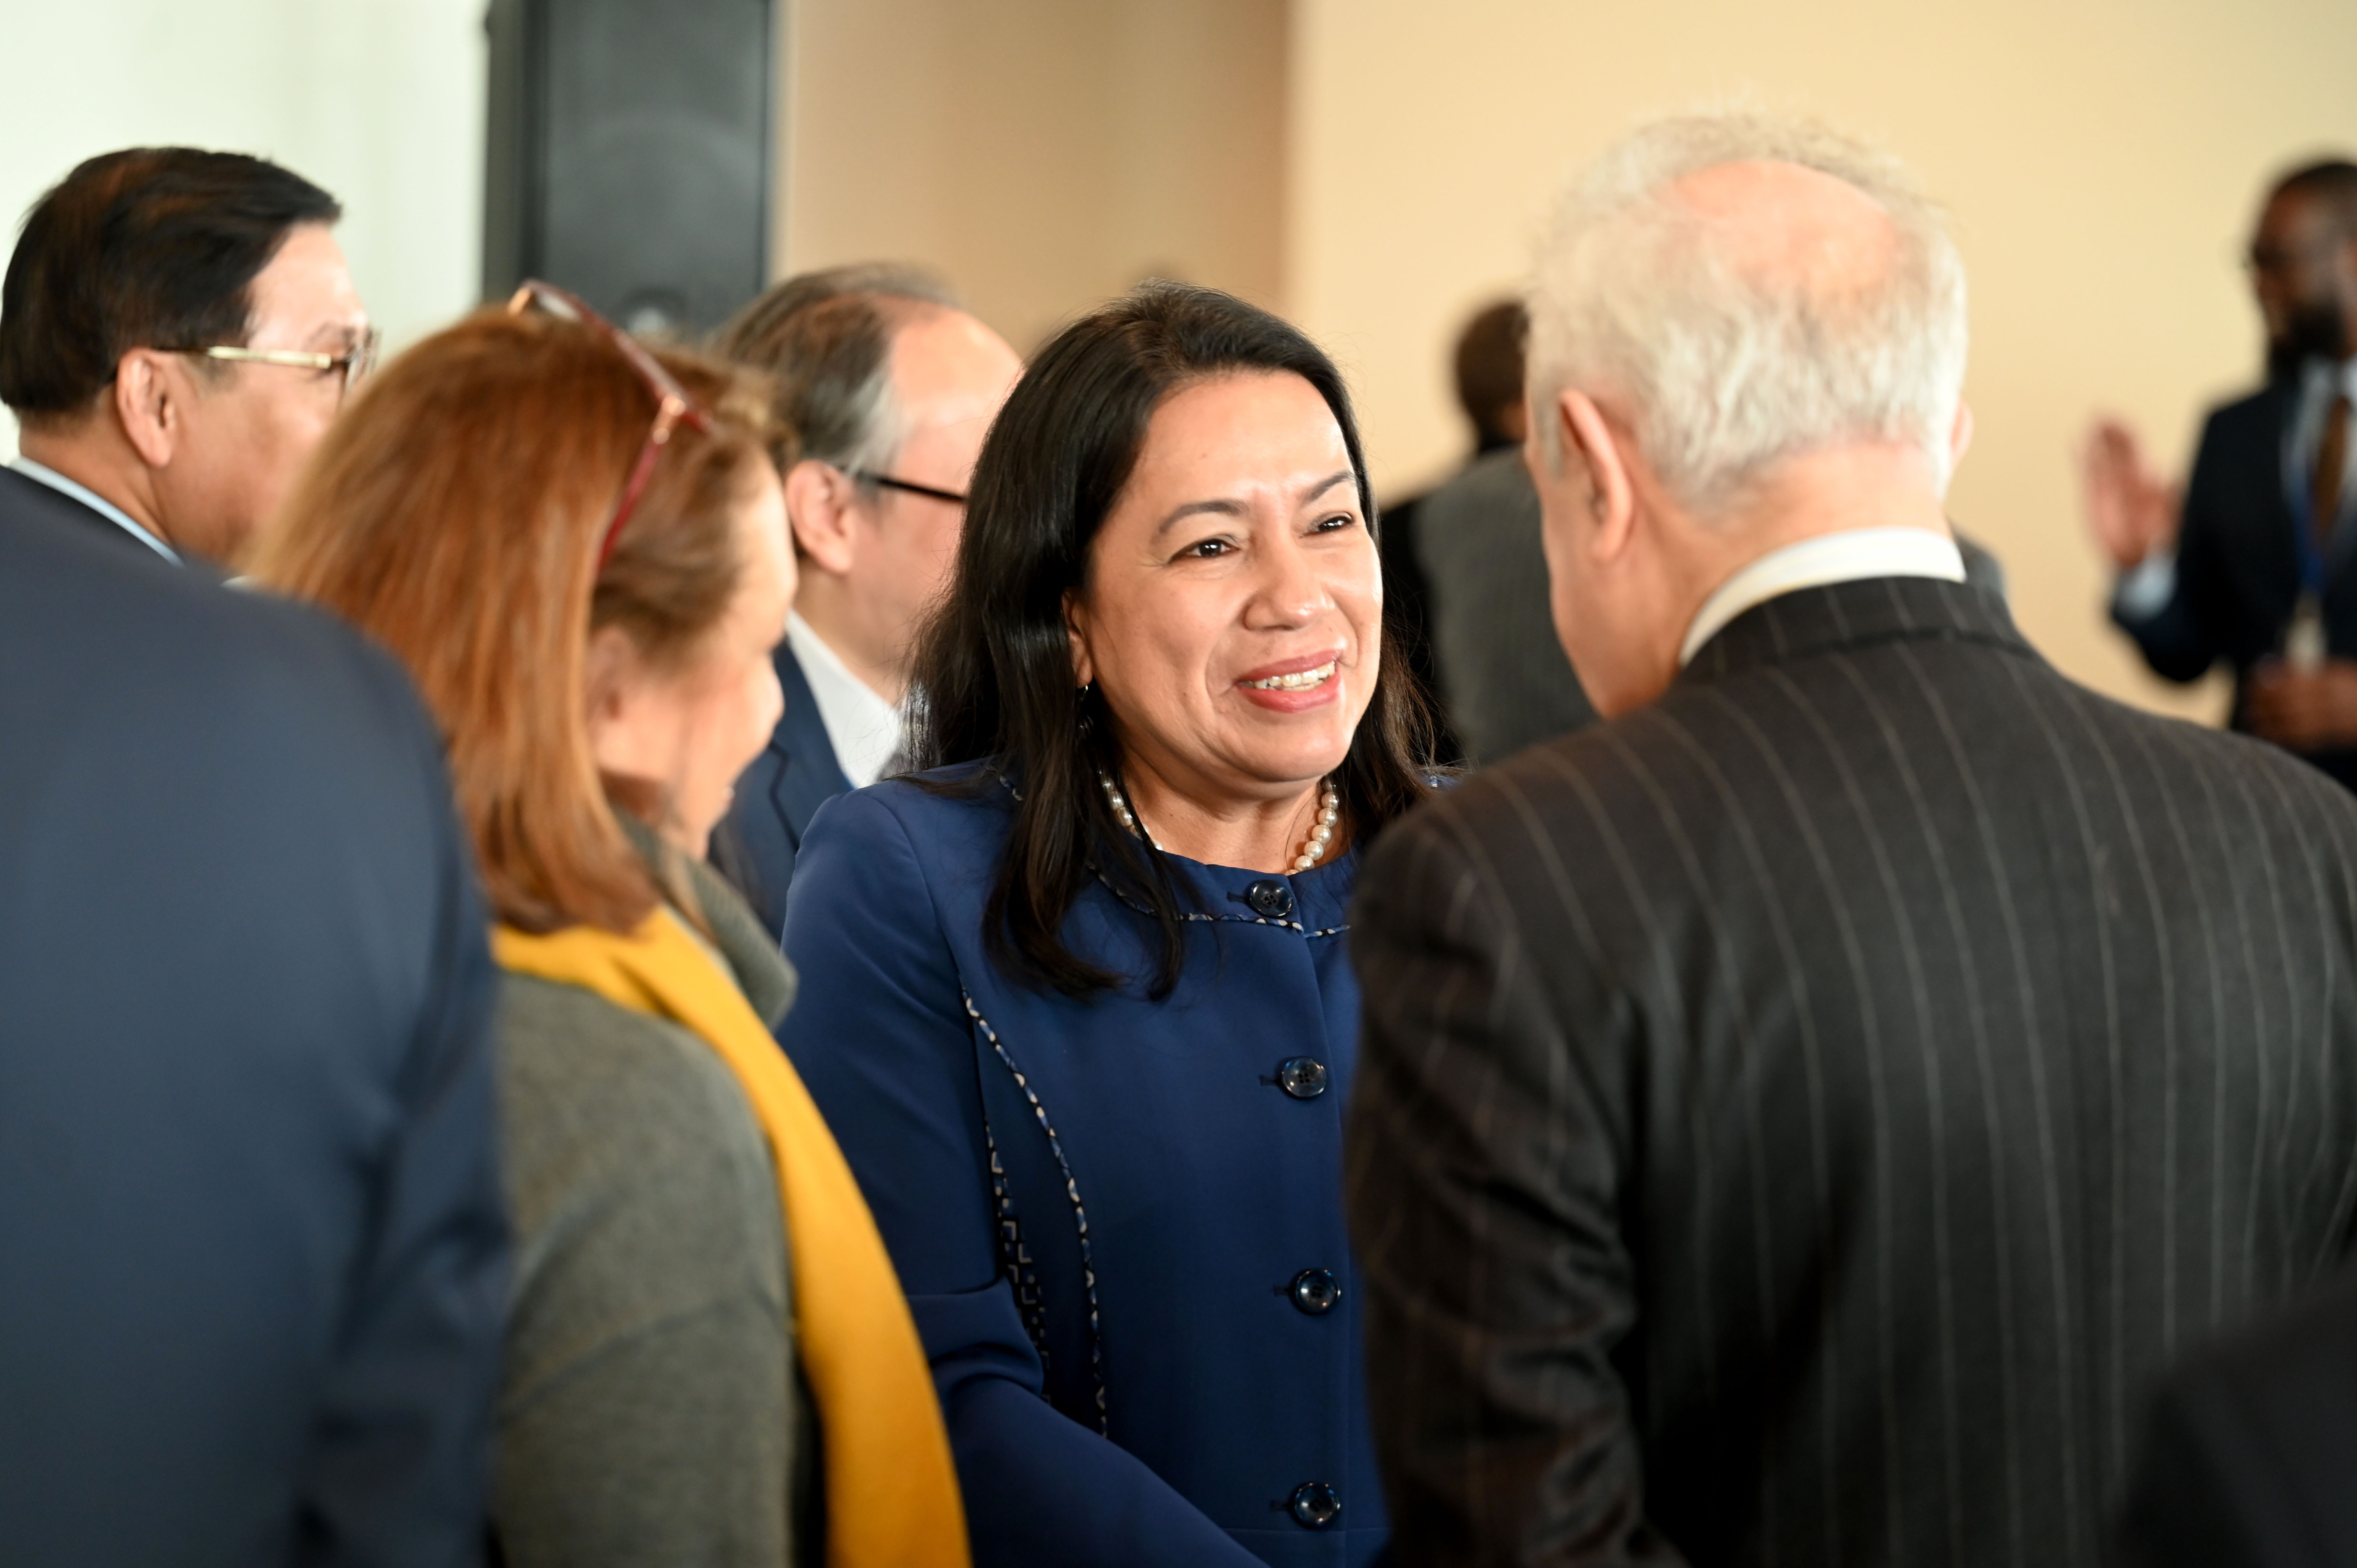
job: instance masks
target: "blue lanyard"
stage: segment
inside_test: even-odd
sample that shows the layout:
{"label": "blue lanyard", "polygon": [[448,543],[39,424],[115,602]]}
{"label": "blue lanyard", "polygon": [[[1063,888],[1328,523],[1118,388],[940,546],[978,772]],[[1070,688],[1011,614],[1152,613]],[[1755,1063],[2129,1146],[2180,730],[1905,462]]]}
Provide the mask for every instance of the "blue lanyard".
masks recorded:
{"label": "blue lanyard", "polygon": [[2326,564],[2317,539],[2311,475],[2301,474],[2296,442],[2287,437],[2281,467],[2285,495],[2293,522],[2294,545],[2298,561],[2303,592],[2320,601],[2326,584]]}
{"label": "blue lanyard", "polygon": [[2326,585],[2325,563],[2316,539],[2312,515],[2314,503],[2311,499],[2297,504],[2294,511],[2295,528],[2295,545],[2298,557],[2302,586],[2305,593],[2320,600]]}

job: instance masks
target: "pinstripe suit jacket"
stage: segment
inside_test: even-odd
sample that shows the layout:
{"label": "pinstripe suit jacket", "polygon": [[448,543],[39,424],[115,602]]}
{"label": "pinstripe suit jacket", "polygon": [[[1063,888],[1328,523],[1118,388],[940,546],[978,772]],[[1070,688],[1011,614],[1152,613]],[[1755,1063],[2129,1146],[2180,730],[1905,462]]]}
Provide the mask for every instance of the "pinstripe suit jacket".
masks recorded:
{"label": "pinstripe suit jacket", "polygon": [[1373,850],[1353,916],[1365,1034],[1350,1141],[1350,1205],[1367,1283],[1372,1406],[1404,1563],[2093,1564],[2142,1384],[2175,1347],[2326,1272],[2347,1251],[2357,1189],[2357,801],[2281,752],[2125,709],[2067,682],[2026,646],[1996,597],[1957,584],[1881,578],[1785,595],[1730,623],[1656,704],[1491,768],[1394,826]]}

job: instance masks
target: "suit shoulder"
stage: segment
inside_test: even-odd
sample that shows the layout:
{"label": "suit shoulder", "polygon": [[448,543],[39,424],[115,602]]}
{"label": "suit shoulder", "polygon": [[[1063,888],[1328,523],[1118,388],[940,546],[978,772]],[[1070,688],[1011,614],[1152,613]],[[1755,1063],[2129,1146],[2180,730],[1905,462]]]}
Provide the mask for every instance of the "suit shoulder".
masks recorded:
{"label": "suit shoulder", "polygon": [[820,930],[873,922],[953,928],[975,917],[995,882],[1010,827],[1012,799],[1005,784],[968,768],[887,780],[833,798],[814,816],[803,841],[788,904],[784,949],[808,984],[813,972],[800,950]]}
{"label": "suit shoulder", "polygon": [[[1489,825],[1528,817],[1533,800],[1555,796],[1567,789],[1581,794],[1610,789],[1620,770],[1608,765],[1609,759],[1631,742],[1631,716],[1594,724],[1530,746],[1497,763],[1474,770],[1454,788],[1437,793],[1450,812],[1469,824]],[[1673,691],[1643,714],[1674,706],[1684,694]]]}
{"label": "suit shoulder", "polygon": [[2222,779],[2263,780],[2302,813],[2341,819],[2357,827],[2357,796],[2309,763],[2275,745],[2249,736],[2134,707],[2056,674],[2094,724],[2105,729],[2145,741],[2165,751],[2173,766],[2182,770],[2209,773]]}
{"label": "suit shoulder", "polygon": [[[255,591],[234,588],[59,531],[0,528],[0,693],[23,732],[76,736],[101,751],[169,749],[186,769],[210,771],[218,779],[285,771],[353,790],[355,799],[381,799],[430,778],[442,794],[438,738],[404,672],[391,655],[321,611]],[[109,721],[94,727],[82,722],[95,712]]]}
{"label": "suit shoulder", "polygon": [[1611,771],[1596,766],[1611,749],[1605,735],[1617,725],[1603,723],[1533,746],[1503,761],[1439,783],[1425,801],[1385,828],[1370,851],[1369,876],[1395,875],[1409,860],[1493,866],[1522,858],[1550,835],[1568,796],[1594,798],[1598,787],[1609,789]]}
{"label": "suit shoulder", "polygon": [[825,839],[848,837],[868,843],[902,837],[921,849],[978,839],[1003,839],[1015,798],[1008,784],[985,764],[967,763],[888,779],[831,798],[812,821],[808,841],[814,845]]}
{"label": "suit shoulder", "polygon": [[273,699],[315,692],[330,709],[349,703],[356,687],[406,693],[407,683],[390,656],[323,612],[261,592],[231,587],[152,557],[119,552],[77,534],[0,529],[0,618],[30,659],[61,672],[84,671],[87,683],[102,689],[132,682],[207,709],[240,705],[256,680],[267,682]]}
{"label": "suit shoulder", "polygon": [[2269,384],[2209,405],[2202,418],[2201,444],[2260,442],[2272,449],[2281,420],[2282,389]]}
{"label": "suit shoulder", "polygon": [[2271,411],[2281,392],[2281,389],[2272,384],[2263,384],[2216,401],[2209,405],[2204,415],[2206,421],[2247,419]]}

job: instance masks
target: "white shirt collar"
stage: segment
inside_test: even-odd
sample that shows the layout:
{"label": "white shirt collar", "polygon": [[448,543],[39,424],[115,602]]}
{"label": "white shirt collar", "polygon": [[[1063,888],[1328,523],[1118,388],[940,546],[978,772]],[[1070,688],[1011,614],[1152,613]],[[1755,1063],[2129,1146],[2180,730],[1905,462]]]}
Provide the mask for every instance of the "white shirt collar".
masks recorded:
{"label": "white shirt collar", "polygon": [[2313,356],[2303,363],[2302,370],[2302,392],[2304,400],[2321,405],[2329,403],[2331,396],[2336,392],[2357,402],[2357,356],[2342,362]]}
{"label": "white shirt collar", "polygon": [[859,679],[797,612],[789,618],[788,641],[808,683],[839,768],[855,789],[875,783],[900,746],[902,712]]}
{"label": "white shirt collar", "polygon": [[1874,577],[1910,576],[1964,582],[1966,576],[1961,553],[1951,537],[1914,527],[1878,527],[1823,535],[1774,550],[1738,570],[1706,600],[1689,628],[1678,656],[1682,669],[1720,630],[1746,611],[1771,598],[1805,588]]}
{"label": "white shirt collar", "polygon": [[124,530],[176,565],[183,563],[176,551],[119,508],[81,484],[29,458],[18,455],[9,465],[16,471],[90,508]]}

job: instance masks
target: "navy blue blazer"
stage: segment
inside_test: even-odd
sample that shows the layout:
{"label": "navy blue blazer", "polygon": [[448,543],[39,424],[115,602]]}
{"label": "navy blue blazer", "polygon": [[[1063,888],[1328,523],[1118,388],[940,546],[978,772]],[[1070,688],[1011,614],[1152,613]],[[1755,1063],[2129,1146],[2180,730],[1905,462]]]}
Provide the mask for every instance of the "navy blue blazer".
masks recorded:
{"label": "navy blue blazer", "polygon": [[13,1563],[458,1564],[479,1557],[507,1273],[488,1029],[496,987],[468,846],[451,808],[436,732],[393,660],[321,615],[182,572],[56,492],[10,474],[0,487],[0,1558]]}
{"label": "navy blue blazer", "polygon": [[[2302,585],[2298,532],[2306,525],[2294,512],[2285,453],[2300,397],[2297,381],[2282,381],[2212,411],[2206,421],[2183,501],[2174,596],[2159,613],[2145,620],[2114,618],[2135,639],[2154,671],[2173,682],[2197,681],[2222,660],[2233,668],[2239,687],[2229,724],[2247,730],[2240,683],[2257,663],[2278,653]],[[2322,610],[2328,651],[2336,657],[2357,658],[2357,527],[2336,528],[2328,546]],[[2357,787],[2357,751],[2314,754],[2309,759],[2346,784]]]}
{"label": "navy blue blazer", "polygon": [[[982,914],[1010,821],[1004,785],[977,799],[946,797],[893,779],[831,800],[810,825],[790,902],[784,944],[803,987],[780,1036],[847,1155],[882,1230],[937,1374],[979,1566],[1273,1564],[1344,1568],[1372,1559],[1388,1536],[1362,1393],[1357,1274],[1341,1211],[1341,1116],[1356,1063],[1359,993],[1342,940],[1356,854],[1290,878],[1169,860],[1196,909],[1178,988],[1157,1003],[1138,982],[1087,1003],[1010,982],[984,953]],[[1097,885],[1076,904],[1065,933],[1075,951],[1123,972],[1150,976],[1152,923]]]}
{"label": "navy blue blazer", "polygon": [[712,863],[745,897],[774,938],[781,934],[790,887],[804,832],[820,804],[851,788],[837,759],[805,676],[789,645],[781,641],[773,656],[785,705],[769,746],[739,779],[728,817],[715,838]]}

